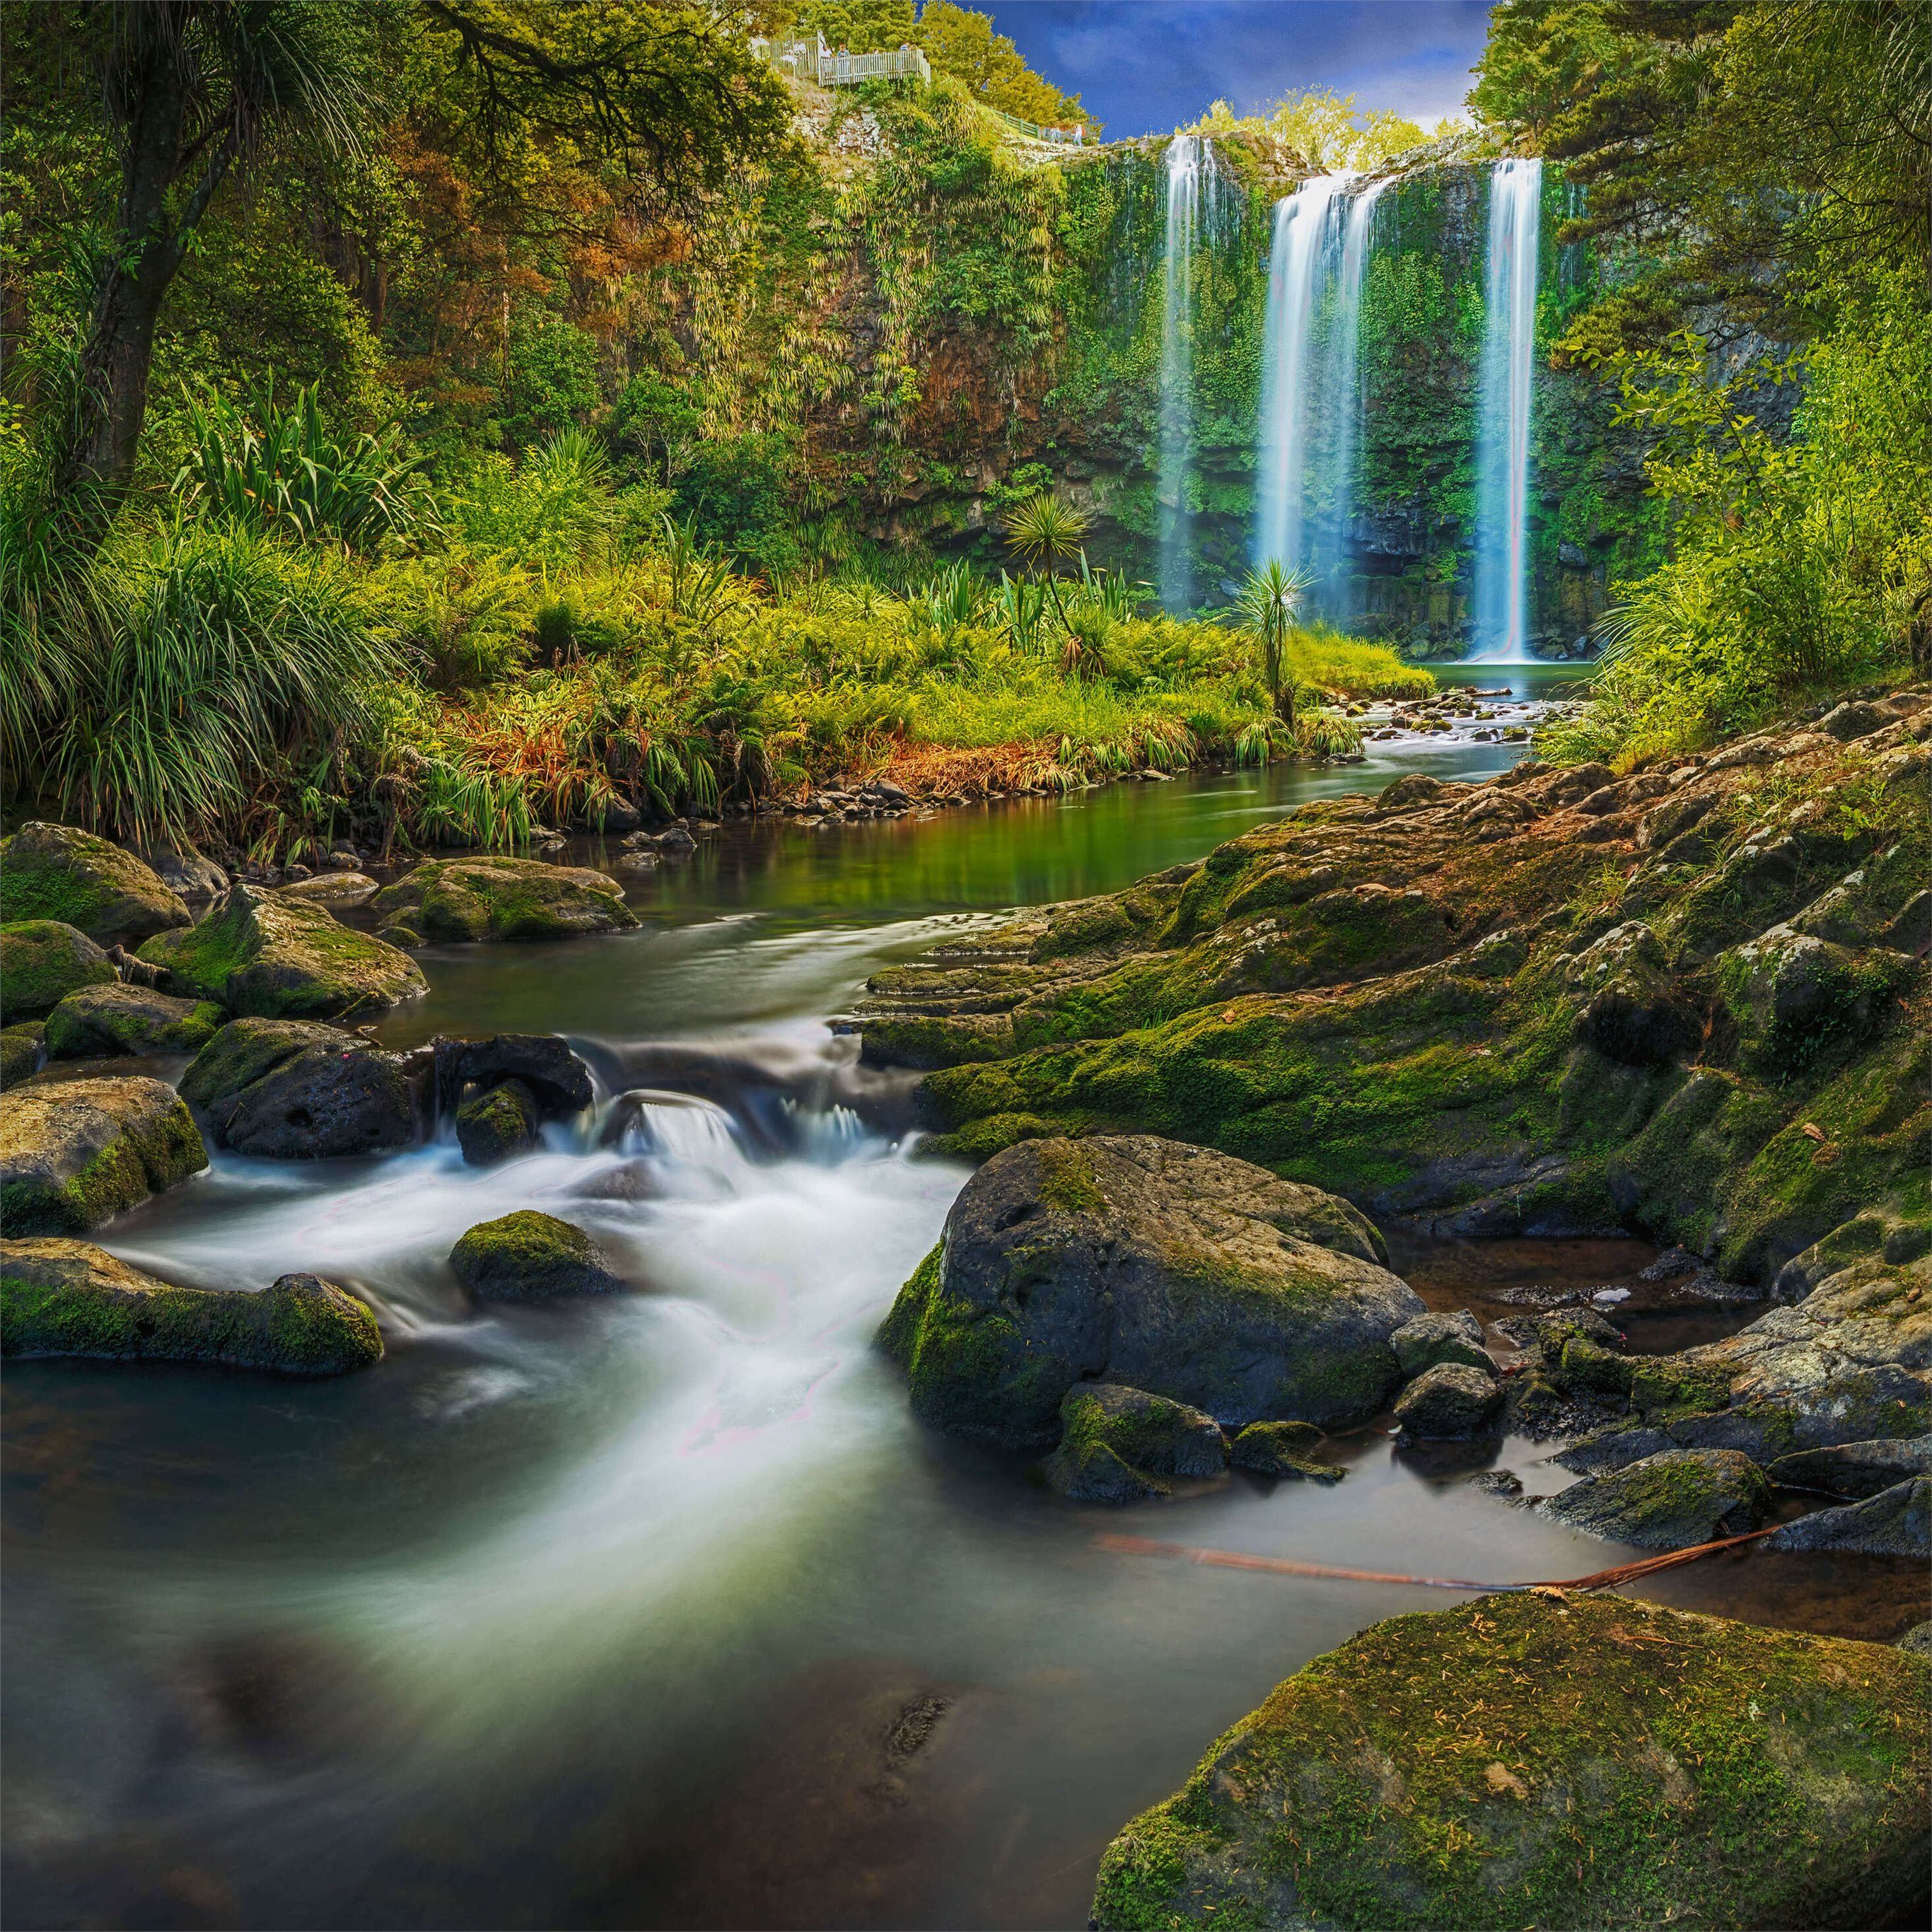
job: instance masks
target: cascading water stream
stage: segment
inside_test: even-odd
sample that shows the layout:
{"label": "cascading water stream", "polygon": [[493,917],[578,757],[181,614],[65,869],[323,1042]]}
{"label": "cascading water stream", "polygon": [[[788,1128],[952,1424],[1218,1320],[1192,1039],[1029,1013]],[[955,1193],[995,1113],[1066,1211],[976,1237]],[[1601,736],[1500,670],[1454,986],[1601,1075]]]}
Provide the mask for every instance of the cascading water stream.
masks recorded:
{"label": "cascading water stream", "polygon": [[1322,284],[1333,269],[1340,194],[1348,178],[1339,174],[1312,178],[1275,205],[1264,338],[1255,561],[1260,565],[1276,559],[1291,568],[1305,562],[1311,392],[1310,326]]}
{"label": "cascading water stream", "polygon": [[1540,160],[1510,159],[1496,164],[1490,182],[1486,290],[1486,325],[1481,383],[1474,594],[1474,662],[1520,661],[1526,656],[1527,640],[1526,542],[1541,180]]}
{"label": "cascading water stream", "polygon": [[1159,572],[1161,600],[1172,610],[1187,608],[1193,600],[1189,482],[1192,452],[1192,407],[1196,252],[1203,237],[1216,238],[1220,228],[1220,174],[1212,142],[1200,136],[1181,134],[1171,140],[1163,162],[1166,196],[1157,500],[1160,508]]}
{"label": "cascading water stream", "polygon": [[1369,184],[1348,205],[1333,326],[1333,386],[1337,413],[1331,479],[1336,542],[1326,600],[1334,615],[1350,615],[1354,600],[1346,578],[1364,412],[1360,365],[1360,323],[1361,298],[1377,202],[1390,183],[1385,179]]}

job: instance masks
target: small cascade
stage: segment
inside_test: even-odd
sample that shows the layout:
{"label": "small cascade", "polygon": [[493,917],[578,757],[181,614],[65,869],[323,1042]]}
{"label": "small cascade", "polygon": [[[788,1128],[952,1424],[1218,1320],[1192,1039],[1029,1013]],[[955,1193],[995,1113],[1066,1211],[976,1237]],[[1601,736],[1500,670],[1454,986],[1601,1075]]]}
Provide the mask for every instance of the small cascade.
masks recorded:
{"label": "small cascade", "polygon": [[1509,159],[1496,163],[1490,179],[1486,286],[1486,319],[1480,394],[1475,559],[1474,662],[1517,661],[1525,657],[1528,637],[1526,544],[1542,165],[1538,159]]}
{"label": "small cascade", "polygon": [[1332,390],[1337,414],[1330,478],[1336,540],[1326,598],[1330,614],[1340,617],[1352,614],[1353,595],[1346,586],[1363,429],[1364,399],[1360,360],[1360,302],[1377,204],[1390,182],[1386,178],[1369,184],[1348,205],[1331,335]]}
{"label": "small cascade", "polygon": [[1213,142],[1198,136],[1180,134],[1169,142],[1163,164],[1166,200],[1157,492],[1160,521],[1159,572],[1161,601],[1171,610],[1190,608],[1194,599],[1190,542],[1192,518],[1189,487],[1192,456],[1196,256],[1204,241],[1217,240],[1223,224],[1223,179]]}
{"label": "small cascade", "polygon": [[1310,350],[1311,323],[1320,296],[1336,266],[1346,175],[1324,175],[1310,178],[1275,206],[1265,328],[1257,488],[1258,513],[1254,560],[1259,565],[1276,558],[1291,568],[1306,563],[1310,403],[1316,382]]}

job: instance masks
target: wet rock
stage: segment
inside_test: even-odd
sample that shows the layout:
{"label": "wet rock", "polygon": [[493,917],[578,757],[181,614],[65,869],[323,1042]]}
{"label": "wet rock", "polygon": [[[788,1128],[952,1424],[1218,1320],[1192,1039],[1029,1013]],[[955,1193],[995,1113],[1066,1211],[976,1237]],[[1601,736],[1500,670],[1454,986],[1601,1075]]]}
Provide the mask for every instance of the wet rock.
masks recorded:
{"label": "wet rock", "polygon": [[1408,1287],[1380,1264],[1381,1238],[1357,1210],[1339,1199],[1210,1150],[1144,1137],[1024,1142],[994,1156],[969,1181],[949,1215],[945,1242],[908,1282],[880,1334],[882,1346],[908,1370],[914,1410],[935,1426],[1026,1448],[1048,1448],[1058,1436],[1061,1400],[1077,1382],[1104,1378],[1192,1405],[1226,1424],[1293,1419],[1337,1426],[1376,1412],[1400,1376],[1389,1335],[1424,1306]]}
{"label": "wet rock", "polygon": [[1932,1619],[1913,1626],[1897,1640],[1897,1647],[1911,1654],[1932,1659]]}
{"label": "wet rock", "polygon": [[1660,1551],[1690,1546],[1755,1528],[1768,1508],[1768,1486],[1750,1459],[1732,1450],[1670,1450],[1649,1456],[1610,1473],[1588,1477],[1537,1507],[1555,1520],[1605,1539]]}
{"label": "wet rock", "polygon": [[320,905],[332,910],[352,910],[370,902],[380,889],[376,880],[354,869],[331,869],[309,878],[278,887],[278,896]]}
{"label": "wet rock", "polygon": [[24,920],[0,927],[0,1012],[9,1024],[46,1017],[69,994],[86,987],[111,984],[118,977],[107,952],[74,927],[55,920]]}
{"label": "wet rock", "polygon": [[416,1099],[403,1060],[380,1051],[357,1035],[316,1023],[249,1017],[230,1022],[204,1048],[180,1081],[181,1095],[202,1111],[215,1144],[260,1157],[290,1160],[356,1155],[410,1145],[417,1137]]}
{"label": "wet rock", "polygon": [[1214,1418],[1197,1409],[1140,1390],[1108,1384],[1087,1384],[1070,1390],[1061,1406],[1060,1443],[1043,1466],[1049,1484],[1063,1494],[1102,1502],[1118,1499],[1112,1492],[1121,1487],[1117,1464],[1134,1477],[1136,1494],[1158,1492],[1163,1478],[1202,1478],[1218,1474],[1226,1466],[1228,1450]]}
{"label": "wet rock", "polygon": [[1310,1480],[1328,1485],[1342,1480],[1346,1472],[1341,1466],[1319,1461],[1311,1453],[1324,1439],[1321,1431],[1308,1424],[1296,1422],[1262,1422],[1250,1424],[1238,1432],[1229,1448],[1229,1460],[1234,1467],[1269,1478]]}
{"label": "wet rock", "polygon": [[373,908],[381,918],[413,929],[433,945],[495,940],[540,941],[634,928],[638,920],[624,904],[620,886],[602,872],[503,856],[427,861],[374,896]]}
{"label": "wet rock", "polygon": [[1932,1475],[1932,1435],[1913,1438],[1851,1443],[1798,1452],[1778,1458],[1766,1471],[1773,1482],[1783,1486],[1816,1492],[1848,1499],[1864,1499],[1917,1475]]}
{"label": "wet rock", "polygon": [[1932,1662],[1900,1649],[1687,1615],[1614,1595],[1564,1598],[1524,1593],[1384,1621],[1308,1665],[1216,1743],[1179,1794],[1130,1823],[1102,1858],[1091,1922],[1110,1932],[1158,1927],[1649,1926],[1708,1922],[1715,1900],[1732,1925],[1796,1928],[1910,1923],[1929,1876],[1925,1821],[1932,1756],[1923,1714],[1932,1692]]}
{"label": "wet rock", "polygon": [[1932,1478],[1921,1474],[1894,1484],[1864,1500],[1844,1506],[1819,1510],[1785,1525],[1765,1539],[1768,1547],[1790,1550],[1830,1551],[1932,1560]]}
{"label": "wet rock", "polygon": [[460,1103],[454,1116],[455,1134],[465,1162],[471,1165],[487,1166],[530,1151],[537,1147],[543,1115],[536,1097],[524,1081],[511,1078],[470,1096]]}
{"label": "wet rock", "polygon": [[138,956],[163,970],[166,991],[214,1000],[238,1016],[327,1021],[386,1008],[427,990],[422,970],[408,956],[376,938],[343,926],[322,908],[244,885],[230,889],[197,926],[148,940]]}
{"label": "wet rock", "polygon": [[1493,1363],[1484,1346],[1482,1324],[1473,1314],[1465,1310],[1453,1313],[1425,1313],[1403,1324],[1389,1338],[1404,1377],[1414,1378],[1439,1362],[1459,1362],[1493,1374]]}
{"label": "wet rock", "polygon": [[451,1264],[461,1284],[479,1299],[509,1300],[541,1300],[612,1292],[624,1286],[588,1234],[573,1225],[538,1211],[523,1210],[473,1227],[459,1239],[449,1256]]}
{"label": "wet rock", "polygon": [[1488,1432],[1497,1421],[1503,1407],[1504,1395],[1492,1366],[1486,1372],[1460,1361],[1437,1363],[1410,1383],[1395,1403],[1394,1416],[1408,1436],[1422,1440],[1464,1440]]}
{"label": "wet rock", "polygon": [[185,899],[209,899],[226,890],[230,882],[227,872],[190,844],[160,845],[145,850],[140,855],[166,886]]}
{"label": "wet rock", "polygon": [[37,1072],[45,1060],[45,1022],[39,1021],[25,1022],[0,1028],[0,1091],[16,1085]]}
{"label": "wet rock", "polygon": [[64,1058],[199,1052],[227,1021],[224,1009],[210,1001],[177,998],[145,987],[117,982],[89,987],[68,995],[48,1017],[45,1046],[50,1058]]}
{"label": "wet rock", "polygon": [[1642,1066],[1664,1064],[1697,1042],[1702,1034],[1702,1020],[1678,992],[1660,940],[1648,923],[1632,920],[1616,927],[1569,962],[1565,982],[1573,996],[1581,1000],[1574,1028],[1576,1039],[1620,1064]]}
{"label": "wet rock", "polygon": [[134,1076],[82,1079],[48,1084],[31,1083],[12,1089],[0,1113],[0,1224],[14,1235],[79,1234],[207,1166],[207,1153],[193,1118],[172,1088],[160,1081]]}
{"label": "wet rock", "polygon": [[1561,1450],[1552,1459],[1562,1467],[1583,1475],[1619,1469],[1677,1446],[1664,1429],[1646,1424],[1636,1418],[1626,1418],[1584,1436]]}
{"label": "wet rock", "polygon": [[118,1360],[200,1363],[303,1376],[337,1376],[380,1360],[383,1352],[380,1329],[368,1307],[344,1288],[311,1274],[286,1274],[260,1292],[182,1288],[144,1274],[88,1242],[68,1238],[0,1240],[0,1352],[10,1357],[80,1357]]}
{"label": "wet rock", "polygon": [[142,860],[106,841],[67,826],[31,821],[0,843],[0,922],[55,920],[76,928],[98,944],[133,944],[192,921],[188,906]]}
{"label": "wet rock", "polygon": [[1477,1472],[1466,1479],[1468,1486],[1482,1492],[1510,1499],[1522,1496],[1523,1486],[1521,1479],[1513,1471],[1499,1468]]}
{"label": "wet rock", "polygon": [[482,1040],[440,1043],[447,1057],[447,1078],[458,1084],[491,1086],[512,1078],[521,1082],[541,1106],[544,1118],[567,1118],[591,1106],[596,1093],[590,1069],[560,1034],[505,1034]]}

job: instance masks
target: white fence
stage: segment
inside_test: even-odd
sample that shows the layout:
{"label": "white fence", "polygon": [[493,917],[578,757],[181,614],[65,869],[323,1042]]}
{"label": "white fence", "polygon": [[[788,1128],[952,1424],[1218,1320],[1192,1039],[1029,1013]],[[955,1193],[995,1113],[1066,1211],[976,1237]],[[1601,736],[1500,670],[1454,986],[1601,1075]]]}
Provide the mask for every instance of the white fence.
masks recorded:
{"label": "white fence", "polygon": [[833,52],[820,40],[772,44],[754,40],[752,47],[781,70],[826,87],[850,86],[874,80],[913,79],[929,86],[932,77],[930,64],[922,50],[908,46],[898,50],[855,55],[842,50]]}

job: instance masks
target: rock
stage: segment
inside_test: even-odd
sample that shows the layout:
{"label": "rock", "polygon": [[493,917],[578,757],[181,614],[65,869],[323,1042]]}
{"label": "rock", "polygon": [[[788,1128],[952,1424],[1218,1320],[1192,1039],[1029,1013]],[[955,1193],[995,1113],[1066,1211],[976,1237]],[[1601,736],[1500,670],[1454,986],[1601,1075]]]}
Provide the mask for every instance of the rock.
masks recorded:
{"label": "rock", "polygon": [[571,1118],[591,1106],[596,1095],[590,1068],[560,1034],[505,1034],[478,1040],[440,1042],[440,1050],[447,1054],[446,1073],[440,1071],[439,1079],[454,1082],[456,1089],[470,1083],[488,1088],[512,1078],[520,1082],[536,1100],[546,1119]]}
{"label": "rock", "polygon": [[277,888],[278,896],[316,904],[331,909],[356,909],[370,902],[380,889],[376,880],[357,871],[334,869]]}
{"label": "rock", "polygon": [[1145,1485],[1141,1494],[1160,1490],[1160,1477],[1202,1478],[1220,1474],[1228,1455],[1220,1429],[1211,1418],[1196,1408],[1136,1389],[1107,1384],[1082,1384],[1070,1391],[1061,1406],[1061,1442],[1044,1466],[1048,1483],[1062,1493],[1093,1500],[1114,1500],[1114,1496],[1093,1494],[1096,1484],[1106,1489],[1118,1486],[1112,1462],[1090,1452],[1102,1448]]}
{"label": "rock", "polygon": [[1262,1422],[1251,1424],[1239,1431],[1229,1449],[1229,1460],[1234,1466],[1260,1475],[1333,1484],[1342,1480],[1346,1472],[1341,1466],[1318,1461],[1309,1453],[1323,1439],[1321,1430],[1298,1422]]}
{"label": "rock", "polygon": [[1850,1499],[1868,1498],[1916,1475],[1932,1475],[1932,1435],[1914,1438],[1852,1443],[1797,1452],[1778,1458],[1766,1470],[1772,1482],[1782,1486],[1813,1491]]}
{"label": "rock", "polygon": [[1786,1524],[1765,1539],[1767,1546],[1786,1550],[1832,1551],[1932,1560],[1932,1478],[1922,1474],[1896,1484],[1863,1500],[1847,1505],[1822,1510]]}
{"label": "rock", "polygon": [[1581,1002],[1574,1028],[1576,1039],[1620,1064],[1642,1066],[1664,1064],[1698,1042],[1702,1030],[1700,1018],[1677,992],[1661,943],[1649,925],[1631,920],[1615,928],[1571,959],[1565,971],[1566,986]]}
{"label": "rock", "polygon": [[1826,1039],[1862,1036],[1873,1023],[1875,1001],[1883,996],[1891,976],[1872,957],[1780,925],[1719,958],[1718,968],[1730,1005],[1748,1042],[1761,1061],[1780,1064],[1793,1058],[1802,1058]]}
{"label": "rock", "polygon": [[86,987],[112,984],[118,976],[106,952],[77,928],[56,920],[22,920],[0,927],[0,1010],[8,1024],[46,1016],[69,994]]}
{"label": "rock", "polygon": [[198,1052],[227,1021],[223,1009],[211,1002],[176,998],[147,988],[117,982],[88,987],[67,996],[49,1017],[46,1029],[46,1047],[50,1058],[67,1058]]}
{"label": "rock", "polygon": [[139,957],[163,969],[167,990],[216,1000],[237,1016],[327,1021],[386,1008],[427,990],[422,970],[406,955],[379,939],[341,925],[321,907],[242,885],[226,893],[198,925],[148,940]]}
{"label": "rock", "polygon": [[1025,1141],[996,1155],[970,1180],[948,1216],[945,1241],[908,1282],[880,1334],[881,1346],[908,1370],[914,1411],[938,1426],[1028,1449],[1049,1448],[1058,1435],[1061,1400],[1077,1382],[1104,1378],[1191,1405],[1227,1425],[1279,1419],[1340,1426],[1375,1413],[1400,1378],[1389,1335],[1424,1307],[1408,1286],[1379,1264],[1380,1237],[1346,1202],[1220,1154],[1148,1137]]}
{"label": "rock", "polygon": [[1571,1527],[1601,1538],[1652,1550],[1676,1550],[1742,1533],[1758,1526],[1768,1508],[1768,1486],[1749,1459],[1734,1450],[1670,1450],[1651,1456],[1610,1473],[1586,1478],[1558,1496],[1538,1504],[1540,1511]]}
{"label": "rock", "polygon": [[1403,1376],[1412,1378],[1439,1362],[1458,1362],[1494,1374],[1494,1364],[1484,1346],[1482,1324],[1473,1314],[1466,1310],[1452,1313],[1426,1313],[1405,1324],[1390,1337]]}
{"label": "rock", "polygon": [[286,1274],[259,1293],[177,1286],[144,1274],[88,1242],[67,1238],[0,1240],[0,1352],[10,1357],[74,1356],[109,1359],[200,1363],[303,1376],[337,1376],[380,1360],[384,1348],[376,1320],[366,1306],[342,1288],[310,1274]]}
{"label": "rock", "polygon": [[609,1269],[600,1250],[584,1230],[546,1214],[524,1209],[472,1228],[457,1241],[449,1259],[459,1281],[475,1295],[485,1300],[546,1300],[563,1296],[608,1292],[623,1287],[624,1282]]}
{"label": "rock", "polygon": [[1499,1468],[1479,1471],[1467,1478],[1468,1486],[1483,1492],[1510,1498],[1519,1497],[1522,1494],[1522,1481],[1513,1471]]}
{"label": "rock", "polygon": [[1395,1403],[1394,1416],[1408,1436],[1421,1440],[1462,1440],[1484,1433],[1498,1420],[1504,1396],[1492,1367],[1485,1371],[1459,1361],[1438,1362],[1409,1384]]}
{"label": "rock", "polygon": [[1045,1466],[1049,1484],[1060,1493],[1073,1500],[1114,1504],[1128,1503],[1168,1493],[1168,1486],[1151,1475],[1136,1469],[1105,1442],[1090,1440],[1054,1454]]}
{"label": "rock", "polygon": [[144,850],[140,855],[166,886],[185,898],[210,898],[227,890],[230,880],[226,872],[190,844],[160,845]]}
{"label": "rock", "polygon": [[45,1022],[34,1021],[22,1022],[0,1029],[0,1091],[16,1085],[37,1072],[45,1060]]}
{"label": "rock", "polygon": [[1090,1922],[1108,1932],[1159,1928],[1343,1928],[1505,1927],[1629,1928],[1709,1923],[1781,1929],[1910,1923],[1926,1891],[1932,1736],[1924,1723],[1932,1662],[1900,1649],[1690,1615],[1618,1597],[1521,1594],[1385,1620],[1309,1664],[1215,1744],[1180,1793],[1132,1821],[1102,1856]]}
{"label": "rock", "polygon": [[182,1096],[202,1111],[215,1144],[258,1157],[287,1160],[357,1155],[411,1144],[417,1135],[415,1097],[401,1058],[376,1049],[359,1036],[313,1022],[249,1017],[230,1022],[204,1048],[180,1081]]}
{"label": "rock", "polygon": [[536,940],[558,939],[635,927],[638,920],[623,903],[621,886],[602,872],[503,856],[427,861],[375,896],[373,908],[386,920],[398,922],[422,934],[430,944],[453,944],[492,940]]}
{"label": "rock", "polygon": [[80,1234],[207,1166],[206,1149],[188,1108],[171,1088],[159,1080],[132,1076],[28,1084],[12,1090],[0,1114],[0,1224],[12,1235]]}
{"label": "rock", "polygon": [[536,1096],[522,1080],[512,1078],[465,1099],[458,1108],[454,1118],[455,1132],[464,1160],[470,1165],[488,1166],[531,1150],[537,1145],[543,1114]]}
{"label": "rock", "polygon": [[0,844],[0,923],[54,920],[76,928],[98,944],[134,944],[168,929],[190,925],[192,916],[182,898],[137,857],[104,839],[66,826],[30,821]]}
{"label": "rock", "polygon": [[1910,1653],[1932,1659],[1932,1619],[1914,1625],[1896,1640],[1897,1647]]}

